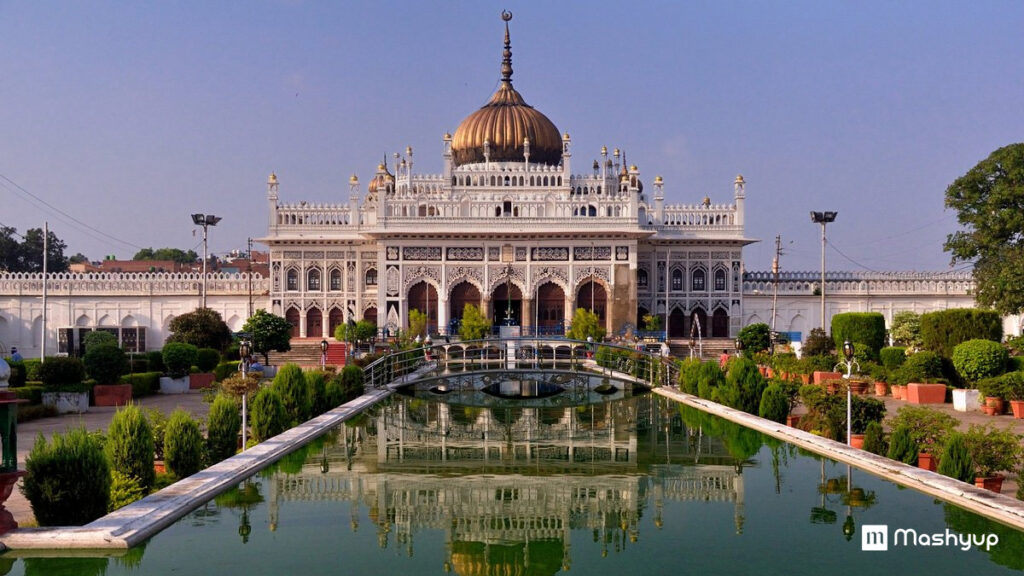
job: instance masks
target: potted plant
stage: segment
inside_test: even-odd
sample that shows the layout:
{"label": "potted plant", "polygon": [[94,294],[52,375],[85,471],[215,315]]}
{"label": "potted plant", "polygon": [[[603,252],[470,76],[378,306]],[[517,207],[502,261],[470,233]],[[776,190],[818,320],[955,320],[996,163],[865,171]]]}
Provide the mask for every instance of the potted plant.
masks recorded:
{"label": "potted plant", "polygon": [[127,358],[123,351],[115,344],[100,344],[88,348],[83,360],[88,376],[96,381],[93,391],[94,406],[122,406],[128,404],[132,397],[132,385],[119,383],[122,376],[127,372],[129,367]]}
{"label": "potted plant", "polygon": [[905,399],[912,404],[922,404],[945,403],[946,387],[942,379],[942,362],[940,357],[932,352],[922,351],[909,356],[897,372],[897,380],[900,385],[905,385]]}
{"label": "potted plant", "polygon": [[868,426],[872,423],[880,423],[884,417],[886,409],[884,402],[876,398],[856,396],[851,398],[851,431],[850,446],[862,449],[864,445],[865,433]]}
{"label": "potted plant", "polygon": [[191,368],[197,360],[198,349],[190,344],[175,342],[168,342],[163,349],[163,361],[167,375],[160,378],[160,394],[184,394],[190,389],[189,373]]}
{"label": "potted plant", "polygon": [[892,428],[902,427],[907,429],[913,442],[919,449],[918,467],[935,471],[937,467],[935,459],[936,455],[940,454],[949,435],[959,423],[954,417],[939,411],[921,406],[908,405],[899,409],[891,424]]}
{"label": "potted plant", "polygon": [[871,377],[874,383],[875,396],[884,397],[888,392],[888,371],[883,365],[876,365],[871,367],[870,372]]}
{"label": "potted plant", "polygon": [[990,424],[980,425],[975,424],[970,426],[964,437],[968,451],[974,464],[976,477],[975,482],[976,486],[1000,493],[1003,477],[997,472],[1014,469],[1022,452],[1019,436],[1009,429],[996,428]]}
{"label": "potted plant", "polygon": [[1003,383],[1003,379],[999,377],[990,377],[982,380],[978,382],[978,388],[981,394],[984,398],[984,404],[982,408],[985,413],[989,415],[998,415],[1002,413],[1004,408],[1003,397],[1005,393]]}
{"label": "potted plant", "polygon": [[45,388],[41,396],[43,405],[53,406],[59,414],[68,413],[82,413],[88,411],[90,392],[94,382],[86,379],[86,374],[83,364],[78,358],[70,357],[51,357],[39,367],[39,372]]}
{"label": "potted plant", "polygon": [[1000,377],[1003,382],[1003,390],[1009,402],[1014,418],[1019,419],[1024,419],[1024,372],[1016,371],[1007,373]]}

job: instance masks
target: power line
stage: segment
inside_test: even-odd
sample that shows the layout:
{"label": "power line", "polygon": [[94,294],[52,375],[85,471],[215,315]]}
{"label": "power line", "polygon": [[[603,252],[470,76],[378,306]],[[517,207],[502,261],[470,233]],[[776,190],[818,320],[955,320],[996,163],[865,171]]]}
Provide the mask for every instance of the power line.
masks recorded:
{"label": "power line", "polygon": [[[141,250],[143,247],[134,244],[118,238],[104,232],[82,221],[54,206],[30,192],[3,174],[0,174],[0,178],[5,180],[23,193],[60,215],[83,227],[118,243]],[[79,230],[98,240],[103,240],[81,229]],[[7,186],[0,182],[0,186],[10,190]]]}
{"label": "power line", "polygon": [[836,247],[832,241],[826,241],[827,245],[829,246],[844,258],[853,264],[862,268],[869,271],[875,272],[879,272],[879,271],[862,264],[854,260],[841,251],[838,247]]}

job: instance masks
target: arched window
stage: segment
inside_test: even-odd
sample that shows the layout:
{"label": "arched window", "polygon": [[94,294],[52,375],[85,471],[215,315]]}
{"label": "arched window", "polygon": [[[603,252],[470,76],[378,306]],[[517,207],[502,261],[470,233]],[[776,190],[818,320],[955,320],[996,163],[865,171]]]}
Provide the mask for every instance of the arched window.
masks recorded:
{"label": "arched window", "polygon": [[297,271],[293,269],[289,269],[287,273],[286,280],[286,289],[290,291],[294,291],[298,290]]}
{"label": "arched window", "polygon": [[338,269],[333,269],[330,274],[330,278],[329,282],[330,290],[337,291],[342,289],[342,272]]}
{"label": "arched window", "polygon": [[648,275],[647,271],[642,269],[637,269],[637,284],[638,288],[646,288],[648,285]]}
{"label": "arched window", "polygon": [[683,275],[681,270],[677,269],[672,271],[671,284],[672,290],[677,291],[683,290]]}
{"label": "arched window", "polygon": [[692,291],[706,291],[706,275],[703,269],[696,269],[692,274],[692,278],[691,287]]}
{"label": "arched window", "polygon": [[377,272],[375,268],[371,268],[366,271],[365,278],[365,283],[366,287],[377,286],[378,282],[377,277]]}
{"label": "arched window", "polygon": [[724,270],[719,269],[715,271],[714,278],[714,289],[717,291],[722,291],[726,290],[726,274]]}
{"label": "arched window", "polygon": [[321,275],[319,269],[314,268],[308,271],[307,276],[307,291],[321,291]]}

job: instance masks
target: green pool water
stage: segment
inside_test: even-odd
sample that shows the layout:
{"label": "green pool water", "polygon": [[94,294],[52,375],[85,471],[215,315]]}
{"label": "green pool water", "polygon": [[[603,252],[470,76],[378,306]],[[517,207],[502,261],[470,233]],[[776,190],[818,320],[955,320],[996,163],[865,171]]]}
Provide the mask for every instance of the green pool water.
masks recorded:
{"label": "green pool water", "polygon": [[[606,395],[583,395],[580,405],[567,406],[553,400],[487,402],[427,392],[395,396],[186,516],[142,546],[120,557],[64,558],[0,557],[0,574],[54,575],[187,574],[443,574],[511,576],[568,572],[583,574],[1002,574],[1024,570],[1024,535],[941,502],[651,394],[620,392]],[[893,541],[895,529],[913,529],[919,534],[996,534],[1000,541],[992,548],[906,545]],[[888,525],[888,551],[862,551],[864,526]]]}

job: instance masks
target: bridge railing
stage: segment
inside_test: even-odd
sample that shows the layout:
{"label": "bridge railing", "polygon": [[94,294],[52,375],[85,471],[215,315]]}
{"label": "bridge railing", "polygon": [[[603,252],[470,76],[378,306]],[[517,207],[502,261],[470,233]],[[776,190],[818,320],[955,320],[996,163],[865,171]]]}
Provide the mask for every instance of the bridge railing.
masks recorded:
{"label": "bridge railing", "polygon": [[675,384],[679,375],[679,360],[641,349],[611,343],[582,341],[559,338],[489,338],[479,340],[440,342],[426,346],[396,351],[379,358],[364,368],[364,381],[375,389],[404,381],[411,382],[422,375],[435,370],[459,370],[465,372],[554,369],[597,373],[615,377],[631,377],[650,387]]}

